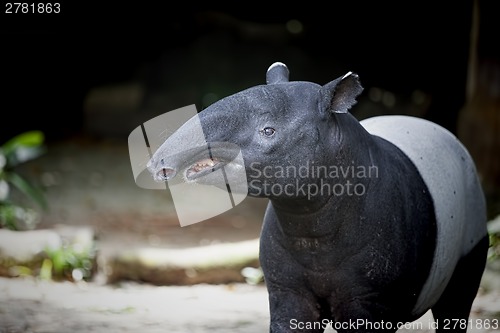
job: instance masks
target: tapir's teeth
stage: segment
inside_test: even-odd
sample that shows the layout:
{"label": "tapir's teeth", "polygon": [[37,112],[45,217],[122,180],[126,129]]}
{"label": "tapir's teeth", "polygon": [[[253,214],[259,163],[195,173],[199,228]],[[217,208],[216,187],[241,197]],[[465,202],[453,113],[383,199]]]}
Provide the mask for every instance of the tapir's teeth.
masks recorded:
{"label": "tapir's teeth", "polygon": [[194,165],[200,167],[205,167],[209,166],[211,167],[215,165],[214,161],[211,159],[206,159],[199,161]]}
{"label": "tapir's teeth", "polygon": [[191,165],[191,166],[188,170],[188,171],[197,173],[198,172],[202,171],[205,169],[212,168],[219,162],[216,160],[207,158],[199,161]]}
{"label": "tapir's teeth", "polygon": [[184,179],[188,182],[190,182],[197,178],[202,176],[207,175],[214,171],[225,163],[216,158],[207,158],[198,161],[194,163],[184,171]]}

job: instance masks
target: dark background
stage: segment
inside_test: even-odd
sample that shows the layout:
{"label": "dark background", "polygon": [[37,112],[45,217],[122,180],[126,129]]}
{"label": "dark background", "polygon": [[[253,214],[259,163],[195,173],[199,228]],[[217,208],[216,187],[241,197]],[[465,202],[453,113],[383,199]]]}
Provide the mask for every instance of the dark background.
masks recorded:
{"label": "dark background", "polygon": [[[273,61],[283,61],[290,67],[292,80],[307,80],[323,84],[350,70],[358,73],[366,89],[375,85],[404,96],[418,89],[433,98],[424,115],[454,130],[457,112],[464,102],[472,5],[472,1],[454,1],[452,6],[438,5],[432,1],[395,2],[343,1],[284,6],[273,8],[255,3],[242,3],[241,7],[213,6],[187,8],[143,2],[109,5],[83,3],[79,5],[65,1],[60,14],[5,14],[2,9],[2,74],[1,106],[3,115],[1,140],[28,129],[42,129],[50,140],[59,140],[85,133],[86,117],[84,107],[85,99],[91,89],[99,86],[132,81],[140,82],[147,94],[166,92],[169,88],[193,90],[184,100],[167,101],[156,114],[194,103],[201,109],[200,99],[210,85],[225,85],[215,94],[220,97],[252,85],[264,83],[266,69]],[[130,124],[131,128],[98,133],[103,136],[125,136],[139,124]],[[286,22],[298,19],[304,29],[298,33],[286,31]],[[147,113],[146,118],[155,112],[143,111],[148,101],[142,101],[137,113]],[[127,119],[116,119],[118,127]]]}
{"label": "dark background", "polygon": [[[0,17],[1,59],[0,120],[0,143],[25,130],[39,129],[45,133],[48,144],[78,139],[126,141],[128,134],[142,122],[165,112],[191,104],[201,110],[213,101],[254,85],[265,83],[265,71],[274,61],[282,61],[289,66],[291,80],[304,80],[324,84],[350,71],[358,73],[365,89],[352,113],[360,119],[377,114],[411,114],[434,121],[457,134],[461,112],[467,100],[466,92],[471,45],[481,59],[492,60],[483,72],[493,73],[482,87],[489,92],[490,116],[472,114],[463,124],[468,136],[463,139],[487,179],[489,193],[500,192],[500,158],[489,157],[499,155],[500,139],[499,94],[500,88],[500,53],[496,36],[500,31],[497,16],[498,1],[476,0],[481,8],[481,42],[477,45],[470,44],[474,0],[443,2],[425,1],[342,1],[289,3],[273,7],[270,3],[242,2],[234,6],[185,3],[175,4],[148,2],[102,4],[98,3],[62,1],[60,14],[6,14],[4,7]],[[485,140],[475,140],[483,134]]]}

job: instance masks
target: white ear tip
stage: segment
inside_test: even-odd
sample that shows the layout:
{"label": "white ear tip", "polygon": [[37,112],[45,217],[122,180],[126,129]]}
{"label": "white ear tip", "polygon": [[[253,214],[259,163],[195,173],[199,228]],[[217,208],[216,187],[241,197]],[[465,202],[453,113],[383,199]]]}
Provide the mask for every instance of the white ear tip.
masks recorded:
{"label": "white ear tip", "polygon": [[287,82],[289,81],[289,71],[287,67],[284,63],[280,62],[274,62],[268,69],[266,73],[266,82],[267,84],[271,84]]}
{"label": "white ear tip", "polygon": [[287,68],[287,67],[284,63],[280,62],[275,62],[268,68],[267,72],[268,72],[275,67],[280,66]]}
{"label": "white ear tip", "polygon": [[357,76],[351,71],[350,71],[344,75],[341,80],[342,80],[352,75]]}

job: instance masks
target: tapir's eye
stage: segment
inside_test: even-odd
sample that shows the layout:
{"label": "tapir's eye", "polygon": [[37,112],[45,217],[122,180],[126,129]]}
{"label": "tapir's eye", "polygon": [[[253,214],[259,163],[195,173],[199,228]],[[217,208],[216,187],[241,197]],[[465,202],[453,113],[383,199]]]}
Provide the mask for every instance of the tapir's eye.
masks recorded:
{"label": "tapir's eye", "polygon": [[275,133],[275,129],[270,127],[267,127],[263,129],[262,128],[261,133],[264,135],[268,137],[270,137],[274,135]]}

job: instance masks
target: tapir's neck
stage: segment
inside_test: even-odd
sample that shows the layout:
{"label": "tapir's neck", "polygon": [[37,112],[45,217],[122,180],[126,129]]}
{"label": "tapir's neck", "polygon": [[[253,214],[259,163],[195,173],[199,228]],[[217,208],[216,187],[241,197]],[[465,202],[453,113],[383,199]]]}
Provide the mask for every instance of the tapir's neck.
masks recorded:
{"label": "tapir's neck", "polygon": [[339,232],[343,227],[342,222],[338,223],[333,223],[337,218],[331,218],[331,212],[335,211],[338,216],[342,216],[351,209],[357,211],[355,207],[360,203],[344,203],[345,198],[341,198],[329,197],[326,202],[316,203],[309,203],[297,201],[292,209],[289,203],[279,199],[270,199],[273,209],[273,213],[276,215],[278,227],[283,233],[289,236],[296,237],[315,238],[333,236]]}
{"label": "tapir's neck", "polygon": [[317,174],[323,174],[322,179],[314,178],[315,184],[310,189],[318,189],[320,195],[312,195],[307,198],[274,198],[270,199],[277,214],[296,216],[300,219],[309,219],[324,209],[330,209],[334,206],[355,208],[359,203],[361,198],[367,191],[373,179],[378,177],[377,150],[376,142],[373,138],[350,113],[335,115],[335,128],[323,147],[325,158],[322,163],[322,169],[316,168]]}

